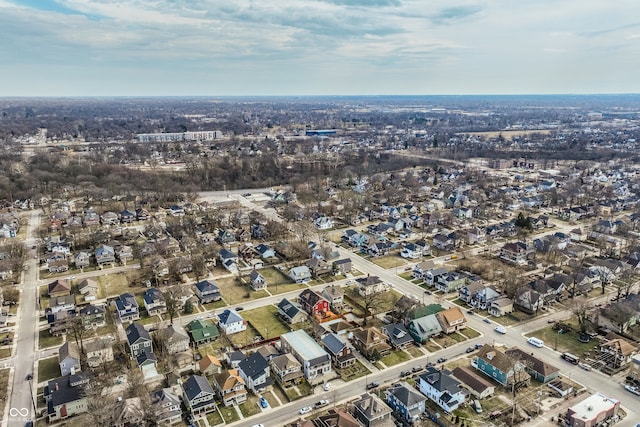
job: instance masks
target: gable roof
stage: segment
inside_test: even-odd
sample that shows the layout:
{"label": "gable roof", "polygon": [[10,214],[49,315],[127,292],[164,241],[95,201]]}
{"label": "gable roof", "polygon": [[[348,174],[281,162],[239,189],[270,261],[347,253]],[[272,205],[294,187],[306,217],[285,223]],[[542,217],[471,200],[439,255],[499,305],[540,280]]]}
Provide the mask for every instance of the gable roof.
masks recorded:
{"label": "gable roof", "polygon": [[400,323],[395,323],[386,325],[383,328],[388,338],[394,346],[401,346],[413,341],[413,340],[405,326]]}
{"label": "gable roof", "polygon": [[196,375],[192,375],[183,383],[182,387],[188,400],[191,401],[194,399],[202,392],[213,395],[214,391],[211,385],[204,376]]}
{"label": "gable roof", "polygon": [[221,368],[222,366],[221,362],[214,356],[209,354],[206,354],[199,362],[199,367],[201,372],[203,372],[207,370],[211,365]]}
{"label": "gable roof", "polygon": [[68,279],[56,279],[56,280],[48,284],[48,293],[69,292],[71,291],[71,284]]}
{"label": "gable roof", "polygon": [[492,366],[504,373],[507,373],[512,370],[515,366],[517,362],[513,359],[502,352],[496,349],[491,345],[485,344],[478,352],[475,357],[482,359],[487,363]]}
{"label": "gable roof", "polygon": [[135,343],[139,340],[151,340],[151,337],[148,331],[139,323],[133,322],[126,329],[127,340],[130,345]]}
{"label": "gable roof", "polygon": [[535,357],[533,353],[528,353],[522,350],[517,347],[513,347],[505,351],[506,355],[520,361],[524,363],[527,367],[535,372],[539,373],[546,377],[560,371],[560,369],[539,359]]}
{"label": "gable roof", "polygon": [[353,403],[355,407],[366,419],[371,420],[383,416],[383,414],[388,414],[392,412],[392,409],[385,404],[384,401],[377,396],[370,394],[365,394],[358,400]]}
{"label": "gable roof", "polygon": [[229,390],[233,388],[238,384],[244,385],[244,382],[240,376],[237,369],[230,369],[230,370],[214,375],[214,377],[221,390]]}
{"label": "gable roof", "polygon": [[334,355],[338,355],[347,345],[346,343],[340,336],[333,333],[331,333],[324,336],[321,340],[322,343],[327,350]]}
{"label": "gable roof", "polygon": [[254,379],[258,378],[264,374],[268,367],[268,362],[260,353],[256,352],[239,362],[238,368],[248,377]]}
{"label": "gable roof", "polygon": [[278,309],[282,311],[286,316],[292,319],[300,312],[306,314],[303,310],[294,303],[285,298],[283,298],[278,305]]}
{"label": "gable roof", "polygon": [[418,403],[426,400],[426,397],[420,393],[417,392],[405,382],[397,383],[387,390],[387,393],[394,396],[397,400],[407,407],[410,407]]}
{"label": "gable roof", "polygon": [[59,363],[68,357],[74,358],[79,361],[80,359],[80,352],[78,346],[72,342],[66,341],[59,349],[59,353],[58,357]]}
{"label": "gable roof", "polygon": [[467,367],[456,367],[453,371],[453,375],[464,384],[479,394],[483,393],[486,390],[494,386],[488,381],[476,374]]}
{"label": "gable roof", "polygon": [[237,322],[242,322],[245,320],[234,310],[225,309],[223,312],[218,315],[219,323],[222,325],[226,325]]}

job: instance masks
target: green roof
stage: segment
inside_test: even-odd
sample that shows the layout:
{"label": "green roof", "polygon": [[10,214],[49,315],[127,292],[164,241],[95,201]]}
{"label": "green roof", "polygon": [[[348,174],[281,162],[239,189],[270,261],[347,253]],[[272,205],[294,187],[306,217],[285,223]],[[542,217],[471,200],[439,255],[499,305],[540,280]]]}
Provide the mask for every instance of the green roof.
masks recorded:
{"label": "green roof", "polygon": [[409,311],[408,318],[412,320],[420,318],[443,311],[443,307],[439,304],[430,304],[430,305],[419,307]]}
{"label": "green roof", "polygon": [[212,323],[208,321],[204,320],[194,320],[187,325],[187,328],[193,339],[196,343],[205,340],[209,340],[217,338],[219,336],[219,332],[216,326]]}

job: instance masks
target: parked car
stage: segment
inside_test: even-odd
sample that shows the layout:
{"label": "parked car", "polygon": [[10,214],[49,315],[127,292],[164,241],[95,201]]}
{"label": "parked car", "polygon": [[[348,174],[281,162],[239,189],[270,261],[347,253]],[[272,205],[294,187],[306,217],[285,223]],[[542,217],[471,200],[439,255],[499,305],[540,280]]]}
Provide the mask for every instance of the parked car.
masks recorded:
{"label": "parked car", "polygon": [[372,389],[378,387],[380,384],[377,382],[372,382],[367,385],[367,389]]}
{"label": "parked car", "polygon": [[479,349],[483,347],[485,345],[481,343],[476,343],[475,345],[475,349]]}
{"label": "parked car", "polygon": [[423,369],[422,366],[416,366],[412,368],[413,373],[414,372],[418,372],[422,370]]}
{"label": "parked car", "polygon": [[506,334],[507,331],[505,327],[500,325],[494,328],[495,332],[499,333],[500,334]]}
{"label": "parked car", "polygon": [[406,377],[412,374],[411,373],[410,371],[402,371],[401,370],[400,375],[401,378]]}
{"label": "parked car", "polygon": [[636,388],[638,387],[627,385],[624,386],[625,390],[626,390],[636,395],[640,395],[640,389]]}
{"label": "parked car", "polygon": [[328,383],[325,383],[323,387],[324,391],[328,391],[330,390],[332,386],[331,382],[326,382]]}
{"label": "parked car", "polygon": [[260,397],[259,401],[260,405],[263,409],[269,407],[269,403],[268,402],[264,397]]}
{"label": "parked car", "polygon": [[329,405],[330,401],[325,399],[323,399],[315,403],[314,407],[317,409]]}
{"label": "parked car", "polygon": [[299,414],[303,415],[308,413],[312,411],[312,408],[308,406],[307,406],[305,407],[304,407],[299,410]]}
{"label": "parked car", "polygon": [[441,357],[437,359],[437,363],[443,363],[447,361],[447,358],[443,357]]}
{"label": "parked car", "polygon": [[486,323],[490,324],[491,322],[488,318],[484,318],[483,321]]}
{"label": "parked car", "polygon": [[591,371],[592,368],[591,365],[590,365],[586,363],[579,363],[578,366],[583,369],[587,371]]}
{"label": "parked car", "polygon": [[245,308],[241,307],[236,307],[235,309],[236,313],[237,311],[241,311]]}
{"label": "parked car", "polygon": [[466,349],[466,353],[470,353],[476,350],[475,349],[474,347],[469,347]]}
{"label": "parked car", "polygon": [[26,380],[29,381],[33,379],[33,376],[30,372],[28,375],[27,373]]}
{"label": "parked car", "polygon": [[256,424],[252,426],[250,427],[264,427],[264,424]]}
{"label": "parked car", "polygon": [[474,313],[474,311],[472,310],[467,310],[466,313],[470,315],[473,315]]}

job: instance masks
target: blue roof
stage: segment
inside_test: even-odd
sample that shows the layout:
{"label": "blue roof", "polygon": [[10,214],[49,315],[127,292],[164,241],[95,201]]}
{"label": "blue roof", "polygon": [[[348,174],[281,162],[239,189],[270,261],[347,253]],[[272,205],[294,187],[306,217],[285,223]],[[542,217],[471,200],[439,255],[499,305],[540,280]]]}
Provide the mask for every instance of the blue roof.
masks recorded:
{"label": "blue roof", "polygon": [[245,320],[236,312],[237,311],[227,309],[218,315],[219,323],[225,325],[236,322],[241,322]]}
{"label": "blue roof", "polygon": [[196,288],[202,293],[213,292],[219,291],[219,289],[215,284],[215,283],[208,280],[204,280],[195,284]]}
{"label": "blue roof", "polygon": [[339,354],[346,346],[346,344],[341,337],[333,333],[330,333],[321,339],[322,342],[326,349],[330,352],[335,355]]}

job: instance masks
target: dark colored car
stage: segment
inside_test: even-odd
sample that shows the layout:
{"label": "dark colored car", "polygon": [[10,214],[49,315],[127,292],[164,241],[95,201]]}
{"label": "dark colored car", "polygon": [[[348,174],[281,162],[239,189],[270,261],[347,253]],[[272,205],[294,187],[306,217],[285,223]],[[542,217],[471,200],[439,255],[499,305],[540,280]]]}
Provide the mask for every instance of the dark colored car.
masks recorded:
{"label": "dark colored car", "polygon": [[444,363],[447,359],[443,357],[441,357],[437,359],[437,363]]}
{"label": "dark colored car", "polygon": [[472,315],[474,314],[474,311],[472,310],[467,310],[467,312],[465,313]]}
{"label": "dark colored car", "polygon": [[401,371],[400,376],[401,377],[405,377],[410,375],[412,373],[409,371]]}
{"label": "dark colored car", "polygon": [[469,347],[466,349],[466,353],[470,353],[476,350],[475,349],[474,347]]}
{"label": "dark colored car", "polygon": [[486,323],[489,323],[490,325],[491,321],[487,318],[485,318],[482,320]]}
{"label": "dark colored car", "polygon": [[27,373],[26,380],[29,381],[33,379],[33,376],[30,372],[28,375]]}
{"label": "dark colored car", "polygon": [[235,311],[241,311],[245,308],[241,307],[237,307],[236,306]]}
{"label": "dark colored car", "polygon": [[476,343],[475,345],[475,349],[479,349],[483,347],[484,344],[480,343]]}
{"label": "dark colored car", "polygon": [[367,385],[367,389],[371,389],[375,388],[379,386],[379,383],[377,382],[372,382]]}

